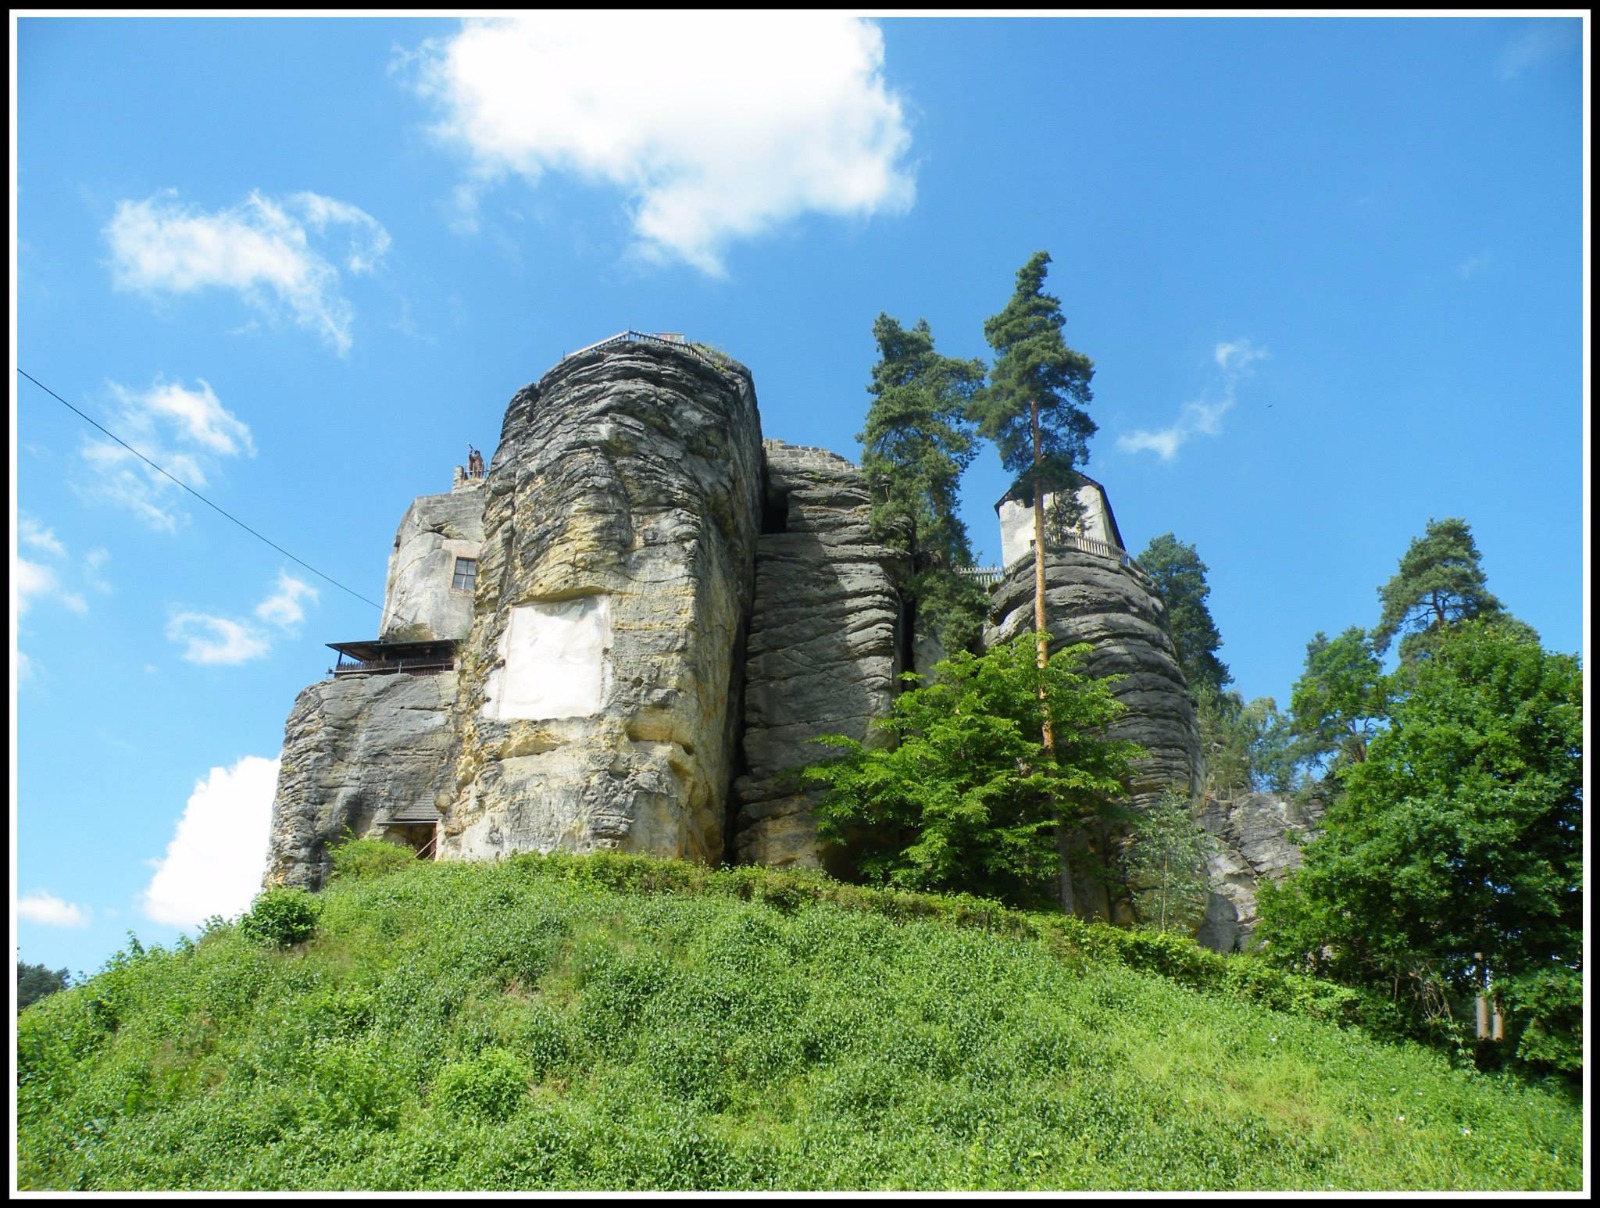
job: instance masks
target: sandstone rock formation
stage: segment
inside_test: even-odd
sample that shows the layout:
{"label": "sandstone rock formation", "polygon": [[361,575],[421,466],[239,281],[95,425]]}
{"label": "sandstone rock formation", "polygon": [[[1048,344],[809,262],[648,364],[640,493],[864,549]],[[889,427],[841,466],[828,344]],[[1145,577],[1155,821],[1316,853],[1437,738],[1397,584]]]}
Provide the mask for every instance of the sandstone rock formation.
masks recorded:
{"label": "sandstone rock formation", "polygon": [[453,788],[450,764],[452,737],[446,723],[448,707],[457,689],[455,672],[430,675],[384,674],[345,675],[311,685],[300,693],[287,721],[264,882],[317,890],[331,870],[329,850],[347,831],[359,837],[414,821],[434,825],[439,806]]}
{"label": "sandstone rock formation", "polygon": [[[1149,754],[1137,763],[1129,801],[1135,809],[1149,808],[1169,789],[1187,798],[1199,782],[1200,754],[1194,707],[1171,642],[1161,625],[1163,606],[1148,576],[1113,550],[1103,553],[1071,548],[1051,553],[1046,562],[1047,618],[1054,643],[1088,642],[1095,646],[1084,667],[1091,676],[1121,675],[1112,692],[1128,711],[1111,728],[1111,736],[1139,743]],[[986,647],[1034,628],[1034,569],[1031,554],[1012,563],[991,596],[990,621],[983,636]],[[1120,922],[1133,921],[1128,903],[1104,892],[1087,894],[1086,912]],[[1126,832],[1109,832],[1099,841],[1108,848],[1100,854],[1110,860],[1127,838]]]}
{"label": "sandstone rock formation", "polygon": [[397,533],[387,575],[384,611],[379,630],[382,639],[402,641],[466,635],[472,619],[472,592],[452,589],[457,559],[478,559],[483,537],[484,479],[462,478],[451,493],[419,496],[406,512]]}
{"label": "sandstone rock formation", "polygon": [[1198,818],[1199,825],[1216,838],[1217,848],[1209,858],[1207,872],[1212,887],[1206,913],[1195,939],[1202,944],[1222,953],[1246,948],[1257,923],[1257,888],[1262,880],[1280,880],[1301,864],[1301,844],[1312,835],[1323,813],[1323,803],[1315,798],[1303,803],[1290,796],[1265,793],[1253,793],[1230,800],[1207,799]]}
{"label": "sandstone rock formation", "polygon": [[461,655],[460,686],[450,725],[461,741],[455,794],[441,829],[441,857],[483,859],[523,850],[626,850],[715,862],[722,858],[724,813],[738,734],[742,655],[761,499],[761,443],[753,385],[744,367],[645,340],[574,354],[512,399],[490,472],[473,625]]}
{"label": "sandstone rock formation", "polygon": [[[871,721],[888,714],[908,660],[925,672],[938,644],[908,630],[900,592],[907,559],[871,539],[868,496],[859,470],[837,454],[761,440],[753,383],[744,367],[677,339],[627,333],[572,355],[512,399],[486,480],[458,472],[453,492],[416,499],[396,535],[378,641],[337,644],[357,665],[301,693],[288,722],[266,881],[319,887],[329,868],[328,847],[346,833],[394,837],[440,859],[490,859],[521,850],[621,850],[715,861],[821,864],[809,795],[791,774],[827,754],[812,741],[826,732],[872,741]],[[1136,803],[1194,783],[1198,748],[1193,714],[1149,581],[1126,561],[1104,491],[1093,483],[1104,539],[1052,558],[1049,597],[1057,640],[1095,643],[1090,673],[1127,675],[1115,690],[1130,710],[1115,732],[1150,749],[1134,788]],[[1032,566],[1022,559],[994,591],[989,642],[1031,626]],[[1104,895],[1090,910],[1113,912]]]}
{"label": "sandstone rock formation", "polygon": [[858,468],[835,453],[765,441],[766,473],[763,531],[757,542],[755,590],[747,647],[743,720],[742,771],[733,784],[732,855],[742,863],[820,865],[821,858],[811,809],[816,792],[803,790],[792,780],[793,771],[831,755],[812,740],[831,732],[868,740],[870,720],[888,715],[902,667],[901,601],[896,585],[910,569],[901,555],[873,541],[869,528],[869,496]]}

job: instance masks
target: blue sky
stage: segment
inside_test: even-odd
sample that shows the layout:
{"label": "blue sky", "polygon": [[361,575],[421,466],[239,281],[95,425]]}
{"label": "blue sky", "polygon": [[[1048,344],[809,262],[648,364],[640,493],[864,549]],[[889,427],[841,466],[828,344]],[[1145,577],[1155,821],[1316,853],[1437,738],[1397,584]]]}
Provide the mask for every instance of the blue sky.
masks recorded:
{"label": "blue sky", "polygon": [[[1377,589],[1431,517],[1462,516],[1473,526],[1491,588],[1556,651],[1582,650],[1587,612],[1585,27],[1581,19],[878,19],[835,16],[630,18],[582,15],[474,25],[435,19],[14,19],[13,363],[309,566],[378,602],[395,527],[414,495],[445,491],[470,442],[492,454],[506,402],[567,352],[624,329],[682,332],[726,350],[753,370],[765,435],[858,457],[877,313],[930,323],[941,352],[988,357],[981,332],[1032,251],[1048,249],[1069,343],[1096,362],[1090,473],[1106,486],[1130,550],[1170,530],[1206,561],[1224,658],[1244,695],[1287,699],[1312,634],[1377,621]],[[323,642],[375,636],[378,610],[257,540],[143,466],[42,390],[12,374],[13,942],[23,959],[92,973],[132,929],[148,944],[245,907],[257,884],[283,724],[296,694],[332,663]],[[987,446],[965,479],[963,511],[984,562],[1000,555],[992,506],[1008,482]]]}

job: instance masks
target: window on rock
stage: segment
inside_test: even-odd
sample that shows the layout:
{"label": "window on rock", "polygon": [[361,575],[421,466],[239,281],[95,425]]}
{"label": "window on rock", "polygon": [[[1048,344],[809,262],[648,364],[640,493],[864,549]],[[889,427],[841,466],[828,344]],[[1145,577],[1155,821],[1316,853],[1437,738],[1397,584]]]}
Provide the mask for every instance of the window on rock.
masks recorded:
{"label": "window on rock", "polygon": [[477,571],[477,559],[458,557],[455,562],[452,584],[452,588],[469,591],[474,590]]}

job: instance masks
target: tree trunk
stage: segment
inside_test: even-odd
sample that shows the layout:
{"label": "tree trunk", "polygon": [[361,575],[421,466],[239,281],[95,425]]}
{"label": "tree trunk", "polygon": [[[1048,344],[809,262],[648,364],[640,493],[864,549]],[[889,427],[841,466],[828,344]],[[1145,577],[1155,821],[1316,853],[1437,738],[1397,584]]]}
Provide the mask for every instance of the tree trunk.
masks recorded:
{"label": "tree trunk", "polygon": [[[1032,486],[1034,521],[1035,619],[1038,667],[1042,670],[1047,666],[1049,654],[1045,593],[1046,589],[1043,488],[1036,472],[1042,461],[1040,434],[1039,405],[1035,399],[1030,404],[1035,476]],[[1069,860],[1069,826],[1064,811],[1058,815],[1056,827],[1057,850],[1060,863],[1059,892],[1063,911],[1069,915],[1075,914],[1075,895]],[[1055,753],[1055,741],[1045,687],[1041,677],[1039,696],[1043,707],[1042,742],[1048,760],[1053,764]]]}
{"label": "tree trunk", "polygon": [[1491,1037],[1491,1016],[1489,994],[1489,973],[1484,961],[1483,952],[1476,952],[1474,956],[1478,966],[1479,991],[1476,998],[1476,1038],[1481,1041]]}

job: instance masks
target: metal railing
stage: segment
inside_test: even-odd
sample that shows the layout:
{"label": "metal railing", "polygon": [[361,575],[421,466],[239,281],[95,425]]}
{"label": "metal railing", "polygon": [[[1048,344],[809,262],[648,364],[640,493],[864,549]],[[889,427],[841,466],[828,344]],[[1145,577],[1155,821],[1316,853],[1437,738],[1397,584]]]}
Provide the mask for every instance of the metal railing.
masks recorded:
{"label": "metal railing", "polygon": [[[1081,551],[1116,560],[1122,565],[1143,574],[1143,568],[1123,550],[1108,543],[1074,534],[1067,534],[1053,544],[1070,546]],[[1030,542],[1030,550],[1004,567],[957,567],[955,573],[975,579],[981,584],[991,588],[1000,582],[1019,565],[1032,563],[1032,551]]]}
{"label": "metal railing", "polygon": [[436,674],[455,669],[455,659],[405,659],[389,661],[362,662],[358,660],[347,660],[342,654],[335,667],[329,669],[329,673],[337,677],[354,674],[392,674],[396,673],[419,674]]}
{"label": "metal railing", "polygon": [[560,363],[584,353],[624,343],[645,342],[667,346],[687,352],[703,362],[717,369],[727,369],[731,359],[724,356],[720,359],[701,345],[689,341],[679,333],[647,333],[628,329],[562,356]]}
{"label": "metal railing", "polygon": [[998,566],[982,567],[956,567],[956,573],[975,580],[982,586],[991,587],[1000,582],[1004,573],[1003,568]]}

